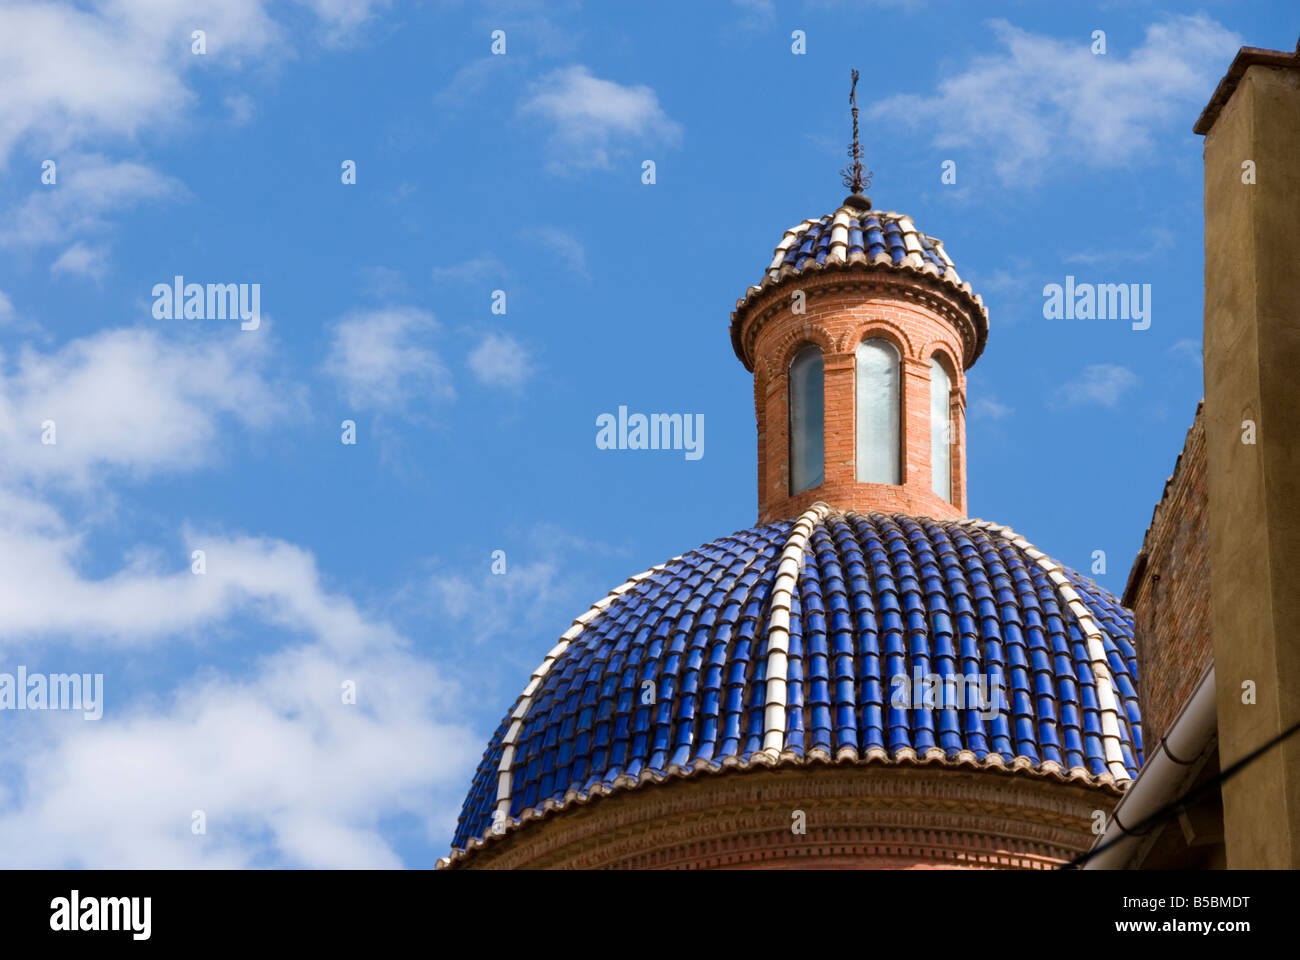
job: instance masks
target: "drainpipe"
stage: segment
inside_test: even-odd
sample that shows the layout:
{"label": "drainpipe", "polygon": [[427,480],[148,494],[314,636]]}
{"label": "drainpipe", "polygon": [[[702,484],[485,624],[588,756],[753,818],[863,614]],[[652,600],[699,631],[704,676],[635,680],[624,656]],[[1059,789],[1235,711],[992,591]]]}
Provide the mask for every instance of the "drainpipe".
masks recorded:
{"label": "drainpipe", "polygon": [[1176,800],[1186,791],[1201,765],[1200,761],[1217,729],[1215,689],[1215,671],[1212,664],[1152,756],[1147,759],[1138,776],[1129,786],[1111,815],[1106,831],[1092,844],[1095,848],[1119,838],[1119,842],[1086,862],[1082,869],[1127,869],[1147,834],[1135,835],[1128,832],[1152,814]]}

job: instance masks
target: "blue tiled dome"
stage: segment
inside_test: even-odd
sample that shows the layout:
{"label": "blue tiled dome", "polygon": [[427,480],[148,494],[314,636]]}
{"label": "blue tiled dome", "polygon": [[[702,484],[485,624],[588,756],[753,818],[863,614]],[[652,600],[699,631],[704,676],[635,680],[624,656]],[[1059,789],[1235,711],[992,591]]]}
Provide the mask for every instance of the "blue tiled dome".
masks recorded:
{"label": "blue tiled dome", "polygon": [[[771,523],[722,538],[633,578],[578,619],[541,665],[490,741],[465,802],[453,845],[460,850],[575,802],[652,782],[754,765],[934,763],[1013,772],[1112,787],[1135,776],[1142,754],[1131,616],[1108,592],[1042,554],[1012,530],[977,520],[938,521],[901,515],[839,513],[820,503],[797,521]],[[981,676],[1005,698],[993,707],[892,703],[891,678],[916,675]]]}
{"label": "blue tiled dome", "polygon": [[929,277],[949,286],[958,299],[966,303],[973,323],[972,340],[968,354],[968,366],[978,358],[987,339],[988,314],[981,297],[959,275],[941,240],[918,231],[910,217],[896,212],[862,209],[847,202],[831,214],[802,221],[785,232],[760,282],[749,287],[732,312],[731,335],[737,355],[748,364],[740,339],[743,317],[751,301],[766,291],[801,275],[826,270],[897,270]]}

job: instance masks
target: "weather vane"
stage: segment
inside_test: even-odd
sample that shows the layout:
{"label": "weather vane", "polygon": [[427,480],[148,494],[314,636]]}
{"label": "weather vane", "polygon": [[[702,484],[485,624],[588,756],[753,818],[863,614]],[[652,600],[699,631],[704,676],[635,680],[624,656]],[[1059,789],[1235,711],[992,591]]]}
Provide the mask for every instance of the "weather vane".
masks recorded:
{"label": "weather vane", "polygon": [[851,69],[852,86],[849,100],[852,108],[853,128],[853,138],[848,150],[848,155],[853,162],[851,167],[846,167],[841,171],[843,185],[851,189],[854,195],[858,195],[871,186],[872,171],[867,171],[864,176],[862,161],[863,150],[859,141],[858,110],[856,99],[856,87],[859,77],[858,69]]}

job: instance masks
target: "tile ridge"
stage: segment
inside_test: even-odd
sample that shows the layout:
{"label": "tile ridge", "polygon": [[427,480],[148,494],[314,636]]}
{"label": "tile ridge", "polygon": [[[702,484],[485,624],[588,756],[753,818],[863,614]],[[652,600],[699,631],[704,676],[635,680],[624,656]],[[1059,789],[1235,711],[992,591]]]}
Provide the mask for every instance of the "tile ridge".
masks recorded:
{"label": "tile ridge", "polygon": [[682,555],[657,565],[629,579],[594,604],[574,621],[532,674],[529,682],[518,698],[510,714],[510,724],[501,742],[502,752],[498,768],[497,800],[489,833],[500,834],[509,820],[515,755],[518,738],[535,692],[555,664],[590,621],[606,609],[614,600],[654,574],[681,559]]}
{"label": "tile ridge", "polygon": [[783,749],[786,731],[787,686],[789,626],[793,593],[797,583],[804,552],[814,527],[833,512],[828,504],[818,501],[800,515],[789,533],[777,567],[777,573],[769,602],[766,633],[767,651],[765,682],[764,736],[762,752],[773,762],[778,761]]}
{"label": "tile ridge", "polygon": [[1046,574],[1067,611],[1073,615],[1084,637],[1090,664],[1097,688],[1098,706],[1102,727],[1102,740],[1107,768],[1117,783],[1129,781],[1132,777],[1123,761],[1119,723],[1119,698],[1102,641],[1103,632],[1089,608],[1072,585],[1064,567],[1036,548],[1023,536],[1006,526],[976,518],[969,518],[955,522],[998,535],[1016,547]]}

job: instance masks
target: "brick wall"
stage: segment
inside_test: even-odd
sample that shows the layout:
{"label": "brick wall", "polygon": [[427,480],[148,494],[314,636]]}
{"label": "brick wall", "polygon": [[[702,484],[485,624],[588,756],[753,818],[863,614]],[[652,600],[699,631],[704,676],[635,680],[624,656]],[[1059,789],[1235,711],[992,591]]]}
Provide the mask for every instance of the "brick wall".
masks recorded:
{"label": "brick wall", "polygon": [[[805,293],[804,313],[795,313],[791,288],[777,292],[754,342],[755,404],[758,432],[759,521],[795,516],[819,499],[843,510],[898,512],[938,518],[956,518],[966,515],[965,384],[962,339],[932,306],[903,296],[901,284],[896,296],[875,277],[869,285],[858,286],[841,278],[830,280],[811,278],[797,287]],[[857,483],[856,475],[855,351],[859,341],[876,336],[892,342],[902,358],[902,485]],[[794,353],[810,342],[823,350],[825,413],[825,483],[793,496],[789,492],[788,367]],[[950,413],[954,428],[951,470],[952,503],[933,493],[930,457],[930,359],[937,353],[945,358],[951,377]]]}
{"label": "brick wall", "polygon": [[1210,622],[1208,504],[1206,478],[1205,430],[1200,406],[1159,504],[1129,578],[1123,601],[1134,612],[1136,644],[1139,660],[1139,697],[1141,701],[1145,752],[1150,756],[1212,661]]}

